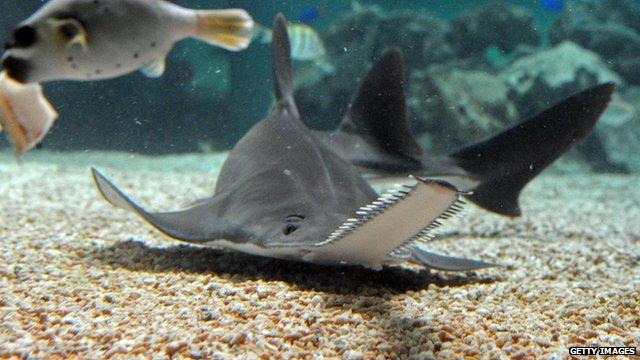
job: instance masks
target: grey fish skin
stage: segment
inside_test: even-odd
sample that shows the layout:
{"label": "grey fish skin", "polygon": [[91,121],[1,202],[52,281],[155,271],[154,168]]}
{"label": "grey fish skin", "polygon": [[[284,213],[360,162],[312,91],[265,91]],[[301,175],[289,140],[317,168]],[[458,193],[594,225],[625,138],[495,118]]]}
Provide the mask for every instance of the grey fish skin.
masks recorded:
{"label": "grey fish skin", "polygon": [[41,82],[56,80],[95,80],[112,78],[140,70],[150,76],[160,76],[164,70],[165,58],[176,42],[188,37],[193,37],[230,50],[240,50],[246,48],[250,41],[254,23],[250,16],[243,10],[192,10],[161,0],[51,0],[30,17],[17,26],[2,58],[2,64],[9,76],[22,83]]}
{"label": "grey fish skin", "polygon": [[[492,264],[437,255],[425,256],[424,251],[411,241],[416,235],[423,236],[438,220],[450,214],[460,194],[451,185],[419,178],[415,186],[401,190],[381,200],[356,168],[336,154],[321,141],[302,123],[293,96],[293,73],[285,18],[279,16],[274,27],[272,47],[275,90],[277,101],[270,115],[252,128],[231,151],[222,168],[212,197],[199,201],[192,207],[181,211],[162,213],[147,212],[121,191],[101,173],[93,168],[93,177],[102,196],[114,206],[136,213],[161,232],[175,239],[208,246],[222,247],[256,255],[330,265],[359,265],[378,270],[384,265],[407,261],[449,270],[467,270],[487,267]],[[402,257],[394,254],[397,248],[403,248]]]}
{"label": "grey fish skin", "polygon": [[439,156],[427,153],[420,147],[412,134],[407,120],[404,87],[404,63],[400,51],[393,49],[383,55],[368,73],[339,127],[331,132],[316,132],[317,136],[339,155],[359,168],[364,176],[373,182],[393,181],[404,178],[410,174],[446,180],[462,190],[474,192],[466,197],[487,210],[506,216],[519,216],[521,212],[518,201],[521,190],[534,178],[580,140],[589,134],[610,101],[615,85],[611,83],[602,84],[573,95],[535,116],[482,142],[472,145],[452,154]]}

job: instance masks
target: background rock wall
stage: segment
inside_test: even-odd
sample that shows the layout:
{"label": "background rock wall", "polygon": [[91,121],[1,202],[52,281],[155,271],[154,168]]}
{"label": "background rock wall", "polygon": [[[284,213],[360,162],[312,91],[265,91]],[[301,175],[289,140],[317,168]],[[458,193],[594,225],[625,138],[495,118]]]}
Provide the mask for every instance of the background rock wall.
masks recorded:
{"label": "background rock wall", "polygon": [[[405,11],[387,12],[374,5],[346,14],[329,27],[324,35],[336,70],[335,75],[300,83],[296,97],[309,122],[320,128],[333,127],[340,119],[362,76],[385,49],[396,46],[404,52],[407,64],[407,89],[412,125],[424,146],[436,152],[446,153],[483,139],[528,118],[575,93],[600,83],[613,81],[620,87],[610,107],[599,123],[593,135],[581,143],[555,168],[563,171],[586,170],[623,172],[640,170],[640,117],[638,113],[639,100],[634,59],[640,59],[633,42],[620,40],[606,47],[594,39],[594,31],[580,38],[597,21],[618,28],[626,28],[626,38],[637,36],[633,27],[640,24],[636,17],[627,15],[634,11],[640,19],[640,6],[631,6],[636,2],[612,1],[598,4],[601,11],[589,10],[594,6],[587,2],[576,1],[567,3],[565,11],[552,23],[547,32],[538,28],[531,12],[525,8],[501,3],[489,3],[478,9],[462,13],[449,23],[423,14]],[[592,16],[588,22],[582,20],[583,13]],[[606,14],[608,6],[620,10]],[[597,20],[594,13],[600,14],[605,19]]]}

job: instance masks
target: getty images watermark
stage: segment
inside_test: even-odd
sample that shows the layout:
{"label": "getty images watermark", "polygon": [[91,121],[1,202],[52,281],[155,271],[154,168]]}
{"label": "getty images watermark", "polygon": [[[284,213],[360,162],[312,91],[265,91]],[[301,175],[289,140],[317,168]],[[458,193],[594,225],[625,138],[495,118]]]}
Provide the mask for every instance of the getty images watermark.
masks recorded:
{"label": "getty images watermark", "polygon": [[628,355],[637,355],[637,347],[569,347],[569,355],[578,356],[605,356]]}

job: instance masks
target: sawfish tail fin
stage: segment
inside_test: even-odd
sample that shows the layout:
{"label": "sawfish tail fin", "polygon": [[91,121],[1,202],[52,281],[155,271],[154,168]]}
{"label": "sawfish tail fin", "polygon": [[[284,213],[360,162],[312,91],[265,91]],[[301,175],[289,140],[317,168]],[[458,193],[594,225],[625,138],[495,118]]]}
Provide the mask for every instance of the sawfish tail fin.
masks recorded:
{"label": "sawfish tail fin", "polygon": [[577,142],[589,134],[597,121],[608,105],[615,87],[614,83],[606,83],[586,90],[570,97],[530,119],[487,140],[466,148],[449,156],[463,169],[481,182],[469,199],[485,209],[507,216],[517,216],[521,214],[518,202],[519,195],[524,186],[549,165],[568,150]]}
{"label": "sawfish tail fin", "polygon": [[232,51],[238,51],[246,49],[251,42],[255,25],[254,21],[246,11],[241,9],[229,9],[225,10],[201,10],[195,11],[196,17],[197,27],[195,36],[200,39],[210,44]]}

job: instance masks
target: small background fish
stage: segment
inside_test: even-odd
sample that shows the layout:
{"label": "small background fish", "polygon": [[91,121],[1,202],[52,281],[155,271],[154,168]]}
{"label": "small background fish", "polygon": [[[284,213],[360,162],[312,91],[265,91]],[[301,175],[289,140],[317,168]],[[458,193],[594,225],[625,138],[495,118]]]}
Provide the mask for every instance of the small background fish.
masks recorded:
{"label": "small background fish", "polygon": [[306,25],[300,24],[293,24],[288,27],[290,35],[291,47],[292,54],[296,60],[307,61],[317,59],[325,55],[326,51],[324,44],[318,33],[312,28]]}
{"label": "small background fish", "polygon": [[[299,61],[309,61],[318,59],[322,57],[326,54],[326,50],[324,44],[317,31],[305,24],[288,24],[289,37],[291,46],[292,59]],[[271,30],[263,27],[261,30],[261,42],[266,43],[270,43],[272,39],[272,35]]]}
{"label": "small background fish", "polygon": [[542,9],[547,11],[554,12],[561,12],[565,9],[565,4],[563,0],[540,0],[540,5]]}
{"label": "small background fish", "polygon": [[297,19],[299,23],[309,24],[315,22],[321,17],[324,12],[324,8],[319,6],[311,6],[302,10],[298,15]]}

